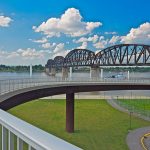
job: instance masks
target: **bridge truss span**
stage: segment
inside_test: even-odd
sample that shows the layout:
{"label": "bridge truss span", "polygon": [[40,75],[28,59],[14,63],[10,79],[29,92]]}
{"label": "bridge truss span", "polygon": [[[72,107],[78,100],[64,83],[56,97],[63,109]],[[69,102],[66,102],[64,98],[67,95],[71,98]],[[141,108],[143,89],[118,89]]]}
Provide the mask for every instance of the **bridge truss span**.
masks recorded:
{"label": "bridge truss span", "polygon": [[48,60],[46,67],[49,67],[50,65],[54,67],[67,67],[86,66],[150,66],[150,47],[149,45],[135,44],[121,44],[119,45],[115,45],[102,50],[96,54],[92,51],[85,49],[75,49],[71,51],[64,57],[60,56],[56,56],[52,62],[52,59]]}
{"label": "bridge truss span", "polygon": [[74,49],[73,51],[69,52],[66,56],[64,60],[64,66],[70,66],[68,67],[73,66],[91,66],[94,62],[95,57],[95,53],[89,50],[85,49]]}
{"label": "bridge truss span", "polygon": [[96,54],[95,63],[96,64],[98,64],[100,66],[133,66],[150,65],[150,46],[145,45],[131,44],[122,44],[120,45],[116,45],[105,49]]}

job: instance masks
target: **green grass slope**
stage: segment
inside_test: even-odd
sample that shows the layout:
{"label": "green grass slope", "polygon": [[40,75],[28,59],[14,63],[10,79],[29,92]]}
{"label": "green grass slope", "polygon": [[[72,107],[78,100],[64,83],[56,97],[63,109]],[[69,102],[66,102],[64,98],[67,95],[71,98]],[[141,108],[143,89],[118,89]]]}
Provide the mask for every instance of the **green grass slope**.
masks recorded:
{"label": "green grass slope", "polygon": [[[127,114],[120,112],[109,106],[105,100],[75,100],[75,133],[70,134],[65,131],[65,100],[36,100],[16,107],[8,111],[12,114],[38,127],[65,140],[86,150],[128,150],[125,140],[126,140],[126,136],[128,132],[129,126],[129,117]],[[133,129],[141,127],[150,125],[150,122],[149,122],[133,117],[132,120],[132,127]]]}

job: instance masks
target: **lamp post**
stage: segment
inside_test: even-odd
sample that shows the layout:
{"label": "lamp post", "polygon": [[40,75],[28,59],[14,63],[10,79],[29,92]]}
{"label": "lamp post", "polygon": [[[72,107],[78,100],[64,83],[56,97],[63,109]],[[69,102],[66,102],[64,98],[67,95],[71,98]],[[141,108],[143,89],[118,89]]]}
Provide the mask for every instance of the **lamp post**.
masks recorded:
{"label": "lamp post", "polygon": [[118,98],[118,94],[117,97],[117,104],[119,104]]}
{"label": "lamp post", "polygon": [[30,64],[30,77],[32,77],[32,64]]}

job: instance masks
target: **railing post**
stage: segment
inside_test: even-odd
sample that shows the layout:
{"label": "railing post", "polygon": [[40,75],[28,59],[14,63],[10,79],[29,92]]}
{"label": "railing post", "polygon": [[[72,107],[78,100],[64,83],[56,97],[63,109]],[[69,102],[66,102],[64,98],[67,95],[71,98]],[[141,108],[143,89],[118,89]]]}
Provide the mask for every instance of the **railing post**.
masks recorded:
{"label": "railing post", "polygon": [[0,94],[2,94],[1,85],[2,80],[1,82],[0,80]]}
{"label": "railing post", "polygon": [[23,142],[18,136],[17,139],[17,150],[23,150]]}
{"label": "railing post", "polygon": [[8,133],[8,150],[14,150],[14,135],[10,130]]}
{"label": "railing post", "polygon": [[28,148],[28,150],[36,150],[34,148],[29,145]]}
{"label": "railing post", "polygon": [[3,125],[2,128],[2,150],[7,150],[7,130]]}

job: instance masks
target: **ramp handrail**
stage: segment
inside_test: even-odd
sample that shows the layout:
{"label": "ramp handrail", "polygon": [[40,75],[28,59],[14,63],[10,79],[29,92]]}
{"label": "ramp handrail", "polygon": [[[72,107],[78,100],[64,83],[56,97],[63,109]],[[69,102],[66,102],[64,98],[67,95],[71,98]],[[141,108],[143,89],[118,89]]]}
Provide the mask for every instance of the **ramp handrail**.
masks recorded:
{"label": "ramp handrail", "polygon": [[108,79],[90,78],[79,78],[63,79],[58,77],[56,78],[30,78],[14,79],[10,79],[0,80],[0,95],[11,92],[17,90],[32,87],[34,87],[46,85],[52,85],[65,83],[69,84],[67,83],[127,83],[138,84],[136,83],[145,84],[150,84],[150,80],[148,79],[129,79],[131,80],[125,79],[114,79],[106,78]]}
{"label": "ramp handrail", "polygon": [[23,150],[23,142],[27,143],[28,147],[28,150],[81,150],[81,149],[65,141],[38,128],[16,117],[0,109],[0,124],[2,127],[2,133],[1,131],[2,137],[2,142],[1,140],[2,145],[1,146],[2,150],[6,150],[7,148],[10,150],[14,150],[15,145],[14,138],[16,135],[17,139],[17,150]]}

